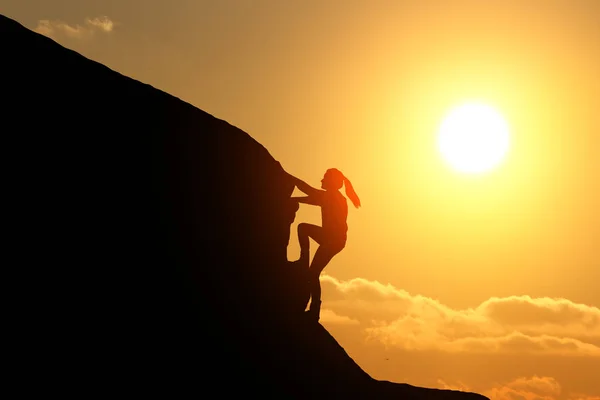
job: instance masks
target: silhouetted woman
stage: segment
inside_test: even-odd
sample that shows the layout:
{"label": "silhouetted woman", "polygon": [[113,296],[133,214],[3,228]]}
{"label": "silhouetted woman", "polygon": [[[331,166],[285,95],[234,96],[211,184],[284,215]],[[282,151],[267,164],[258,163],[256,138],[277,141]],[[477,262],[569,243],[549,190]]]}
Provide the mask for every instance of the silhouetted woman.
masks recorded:
{"label": "silhouetted woman", "polygon": [[[360,208],[360,200],[354,190],[350,181],[337,169],[327,169],[321,182],[321,190],[312,187],[294,176],[296,187],[307,195],[306,197],[293,197],[300,203],[321,206],[322,226],[305,223],[298,224],[298,236],[300,248],[300,257],[299,262],[304,266],[309,268],[309,273],[311,301],[308,313],[313,318],[318,320],[321,306],[321,289],[319,279],[320,274],[331,259],[345,247],[347,236],[347,221],[348,207],[346,199],[339,191],[344,185],[346,194],[356,208]],[[309,267],[309,237],[316,241],[319,246]]]}

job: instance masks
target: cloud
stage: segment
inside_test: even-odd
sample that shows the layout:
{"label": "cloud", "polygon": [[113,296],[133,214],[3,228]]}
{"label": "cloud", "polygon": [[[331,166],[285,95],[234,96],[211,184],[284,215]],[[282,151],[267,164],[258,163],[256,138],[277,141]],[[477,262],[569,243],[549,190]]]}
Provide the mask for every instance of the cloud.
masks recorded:
{"label": "cloud", "polygon": [[103,17],[99,17],[91,19],[86,19],[86,24],[104,32],[112,32],[114,28],[114,22],[107,17],[105,16]]}
{"label": "cloud", "polygon": [[[520,377],[504,384],[497,384],[489,388],[481,390],[480,393],[494,400],[557,400],[561,399],[572,400],[600,400],[600,396],[577,393],[565,393],[559,382],[555,378],[547,376],[539,376],[535,375],[530,377]],[[471,392],[476,390],[461,382],[454,384],[449,384],[442,380],[438,380],[438,387],[442,389],[457,390]]]}
{"label": "cloud", "polygon": [[352,325],[359,324],[359,322],[346,316],[340,316],[331,310],[326,309],[322,309],[320,313],[320,322],[327,324],[333,324]]}
{"label": "cloud", "polygon": [[113,31],[115,24],[111,19],[105,16],[92,18],[86,18],[83,25],[70,25],[62,21],[56,20],[40,20],[34,31],[49,37],[54,38],[61,36],[77,39],[81,39],[93,36],[96,32],[105,33],[109,33]]}
{"label": "cloud", "polygon": [[493,297],[472,308],[459,310],[451,308],[434,299],[419,295],[414,295],[392,286],[360,278],[344,281],[325,275],[321,278],[324,306],[340,317],[345,317],[358,322],[368,338],[386,345],[414,351],[436,350],[445,352],[539,354],[549,354],[600,357],[600,309],[561,298],[534,298],[527,296]]}

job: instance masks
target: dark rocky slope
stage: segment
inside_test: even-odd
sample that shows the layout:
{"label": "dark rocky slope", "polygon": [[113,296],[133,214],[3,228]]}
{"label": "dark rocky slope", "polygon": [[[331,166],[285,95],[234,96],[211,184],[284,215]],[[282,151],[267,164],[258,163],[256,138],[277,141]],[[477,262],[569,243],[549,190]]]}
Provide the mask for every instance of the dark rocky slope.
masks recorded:
{"label": "dark rocky slope", "polygon": [[0,71],[2,106],[1,124],[8,168],[4,190],[10,222],[9,254],[15,256],[13,268],[21,278],[15,308],[25,357],[30,361],[22,371],[44,390],[122,393],[138,395],[188,393],[202,396],[215,390],[221,396],[237,393],[284,398],[326,397],[432,399],[484,398],[475,394],[428,389],[376,381],[363,371],[320,324],[310,324],[301,317],[306,300],[306,286],[286,259],[286,248],[295,211],[288,200],[294,188],[281,167],[265,148],[241,130],[159,90],[119,74],[21,26],[14,21],[0,15]]}

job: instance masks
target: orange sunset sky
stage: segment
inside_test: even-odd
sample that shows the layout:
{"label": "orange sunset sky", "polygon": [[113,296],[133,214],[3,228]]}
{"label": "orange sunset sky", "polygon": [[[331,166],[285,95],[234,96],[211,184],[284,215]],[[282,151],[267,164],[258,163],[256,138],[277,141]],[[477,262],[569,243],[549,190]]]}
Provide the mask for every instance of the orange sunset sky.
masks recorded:
{"label": "orange sunset sky", "polygon": [[[325,169],[337,166],[352,181],[364,207],[349,210],[348,246],[330,262],[322,276],[323,308],[321,321],[362,368],[376,378],[422,386],[471,390],[498,399],[600,400],[600,0],[379,1],[189,0],[158,1],[154,0],[0,0],[0,12],[72,49],[115,70],[170,93],[246,131],[268,149],[287,171],[318,188]],[[473,176],[453,170],[441,157],[436,142],[441,122],[451,109],[469,101],[483,102],[500,112],[510,129],[510,147],[505,159],[491,171]],[[305,221],[320,224],[319,208],[302,205],[292,229],[289,259],[299,257],[295,224]],[[41,93],[37,101],[52,101],[52,93]]]}

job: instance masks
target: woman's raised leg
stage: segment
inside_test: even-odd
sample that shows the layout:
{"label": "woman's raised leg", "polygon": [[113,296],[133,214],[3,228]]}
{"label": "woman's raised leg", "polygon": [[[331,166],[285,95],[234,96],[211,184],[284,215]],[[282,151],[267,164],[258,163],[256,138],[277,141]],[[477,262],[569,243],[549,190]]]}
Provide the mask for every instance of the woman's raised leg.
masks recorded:
{"label": "woman's raised leg", "polygon": [[300,223],[297,229],[298,233],[298,237],[300,248],[300,257],[299,261],[301,261],[303,266],[307,268],[309,267],[309,261],[310,253],[309,248],[310,244],[309,237],[313,238],[319,245],[322,241],[322,227],[316,225],[305,223]]}

